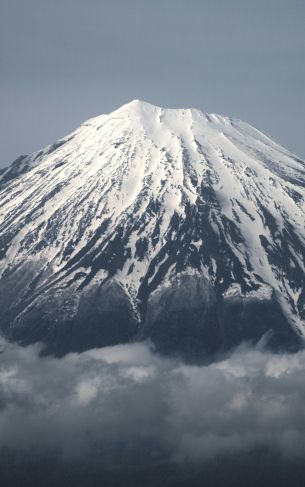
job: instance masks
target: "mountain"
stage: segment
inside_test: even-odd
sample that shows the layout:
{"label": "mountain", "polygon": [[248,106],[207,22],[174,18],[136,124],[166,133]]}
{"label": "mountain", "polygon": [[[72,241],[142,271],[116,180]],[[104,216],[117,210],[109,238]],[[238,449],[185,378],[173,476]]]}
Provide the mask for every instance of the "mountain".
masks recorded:
{"label": "mountain", "polygon": [[161,352],[198,359],[235,346],[242,341],[261,342],[277,349],[293,349],[302,342],[305,332],[305,163],[262,133],[244,122],[224,116],[203,113],[196,109],[164,109],[136,100],[111,113],[88,120],[70,135],[30,156],[22,156],[0,173],[0,318],[2,333],[10,339],[26,344],[42,340],[46,352],[60,355],[70,351],[149,338]]}

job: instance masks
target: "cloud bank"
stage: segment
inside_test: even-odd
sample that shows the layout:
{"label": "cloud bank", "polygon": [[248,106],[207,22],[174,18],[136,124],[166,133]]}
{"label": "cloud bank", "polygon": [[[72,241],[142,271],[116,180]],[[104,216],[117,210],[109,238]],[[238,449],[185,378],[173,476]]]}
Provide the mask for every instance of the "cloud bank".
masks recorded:
{"label": "cloud bank", "polygon": [[228,456],[246,455],[256,451],[272,451],[284,462],[301,461],[305,453],[305,352],[289,355],[274,355],[256,350],[240,348],[229,357],[207,366],[192,366],[156,355],[146,343],[105,348],[80,354],[70,354],[63,358],[39,357],[39,346],[23,348],[12,344],[3,344],[4,351],[0,355],[0,451],[23,457],[31,453],[54,455],[67,462],[90,458],[106,466],[128,464],[170,462],[177,465],[201,465]]}

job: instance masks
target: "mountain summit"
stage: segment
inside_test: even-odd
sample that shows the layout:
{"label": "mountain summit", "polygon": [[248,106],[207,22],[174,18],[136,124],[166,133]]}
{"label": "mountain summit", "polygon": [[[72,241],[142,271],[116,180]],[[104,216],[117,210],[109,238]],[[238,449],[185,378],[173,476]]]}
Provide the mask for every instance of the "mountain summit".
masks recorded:
{"label": "mountain summit", "polygon": [[254,342],[262,340],[274,347],[291,348],[305,335],[305,163],[258,130],[239,120],[214,114],[206,114],[196,109],[165,109],[135,100],[111,113],[88,120],[71,134],[30,156],[22,156],[0,173],[0,325],[4,336],[24,344],[43,341],[46,351],[58,354],[138,339],[150,338],[159,351],[198,358],[231,348],[244,340]]}

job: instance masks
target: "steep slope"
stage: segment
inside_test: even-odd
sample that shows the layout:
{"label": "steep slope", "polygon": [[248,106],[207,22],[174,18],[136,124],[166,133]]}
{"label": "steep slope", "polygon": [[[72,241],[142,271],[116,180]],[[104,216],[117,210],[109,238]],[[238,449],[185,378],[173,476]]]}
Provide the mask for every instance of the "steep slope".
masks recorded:
{"label": "steep slope", "polygon": [[305,163],[287,151],[256,129],[241,121],[192,109],[164,109],[136,100],[107,115],[99,116],[86,122],[70,135],[31,156],[23,156],[0,174],[0,315],[2,330],[8,337],[26,343],[42,339],[50,351],[60,353],[150,336],[160,350],[198,355],[233,346],[243,340],[257,341],[269,330],[274,331],[268,341],[289,346],[305,333]]}

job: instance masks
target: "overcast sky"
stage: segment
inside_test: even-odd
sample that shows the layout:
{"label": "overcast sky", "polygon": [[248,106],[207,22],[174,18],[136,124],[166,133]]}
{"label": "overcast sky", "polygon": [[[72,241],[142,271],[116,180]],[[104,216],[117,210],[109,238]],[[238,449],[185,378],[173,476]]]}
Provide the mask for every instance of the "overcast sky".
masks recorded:
{"label": "overcast sky", "polygon": [[305,157],[304,123],[305,119],[305,0],[76,0],[0,0],[0,125],[1,151],[0,166],[6,165],[22,153],[29,153],[52,142],[70,132],[87,118],[110,111],[136,97],[164,107],[195,107],[208,112],[215,112],[238,117],[263,130],[299,156]]}

